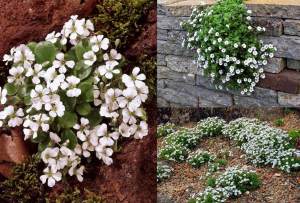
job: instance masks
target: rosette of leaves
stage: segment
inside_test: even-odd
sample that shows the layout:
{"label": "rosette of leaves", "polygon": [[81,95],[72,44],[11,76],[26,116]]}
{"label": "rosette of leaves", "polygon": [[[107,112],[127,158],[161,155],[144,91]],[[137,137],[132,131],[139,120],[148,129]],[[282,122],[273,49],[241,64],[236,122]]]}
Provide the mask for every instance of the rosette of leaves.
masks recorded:
{"label": "rosette of leaves", "polygon": [[158,163],[157,166],[157,182],[160,182],[171,177],[173,169],[169,165],[161,163]]}
{"label": "rosette of leaves", "polygon": [[250,95],[254,90],[254,88],[261,78],[265,77],[263,66],[268,63],[268,58],[272,58],[276,49],[272,44],[264,44],[258,37],[259,34],[265,31],[265,28],[259,26],[255,27],[252,22],[250,15],[252,11],[248,10],[242,0],[220,0],[210,7],[204,10],[200,8],[194,9],[188,21],[182,23],[183,28],[187,31],[187,35],[183,45],[197,53],[197,64],[204,76],[209,77],[218,89],[223,89],[238,90],[242,94]]}
{"label": "rosette of leaves", "polygon": [[140,72],[139,68],[135,67],[130,75],[122,74],[122,70],[125,60],[105,36],[93,34],[94,26],[90,20],[80,19],[76,16],[71,16],[70,20],[66,22],[60,32],[53,32],[47,35],[45,41],[22,44],[11,49],[10,54],[4,55],[4,60],[10,67],[8,81],[0,92],[0,101],[4,108],[0,113],[0,126],[7,127],[22,126],[25,137],[38,145],[40,156],[45,165],[44,174],[40,177],[41,181],[51,187],[65,175],[76,176],[79,181],[83,180],[84,167],[82,163],[85,159],[89,160],[94,156],[108,165],[113,164],[112,155],[118,148],[118,139],[133,137],[137,139],[141,139],[148,134],[148,126],[146,120],[146,114],[142,106],[147,99],[149,91],[148,87],[145,83],[146,76]]}

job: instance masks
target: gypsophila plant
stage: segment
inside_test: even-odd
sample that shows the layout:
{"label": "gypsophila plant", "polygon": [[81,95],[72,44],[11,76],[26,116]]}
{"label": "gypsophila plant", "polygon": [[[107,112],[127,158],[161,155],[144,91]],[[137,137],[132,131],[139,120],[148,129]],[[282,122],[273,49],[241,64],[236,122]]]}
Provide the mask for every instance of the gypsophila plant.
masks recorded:
{"label": "gypsophila plant", "polygon": [[258,39],[258,35],[266,30],[264,27],[256,27],[252,25],[251,10],[248,10],[242,0],[221,0],[203,11],[195,7],[188,21],[182,23],[182,27],[187,31],[187,36],[182,45],[193,50],[197,56],[196,61],[203,75],[209,77],[215,85],[217,89],[222,89],[239,90],[242,95],[250,95],[254,90],[254,88],[261,78],[265,78],[263,66],[267,65],[268,59],[273,57],[276,49],[272,44],[264,44],[263,41]]}
{"label": "gypsophila plant", "polygon": [[216,157],[214,155],[207,151],[204,151],[200,149],[188,155],[187,162],[192,165],[192,166],[197,168],[206,163],[213,161]]}
{"label": "gypsophila plant", "polygon": [[198,133],[204,136],[217,136],[221,134],[223,126],[224,126],[226,122],[222,119],[217,117],[211,117],[204,119],[197,123],[197,124],[195,128]]}
{"label": "gypsophila plant", "polygon": [[291,143],[291,137],[284,131],[280,129],[274,128],[270,126],[264,122],[260,122],[255,119],[248,119],[242,118],[230,122],[230,123],[224,126],[223,133],[225,135],[236,141],[242,150],[246,153],[246,157],[255,165],[272,165],[272,167],[276,167],[284,171],[289,172],[292,170],[298,169],[300,166],[300,159],[295,157],[295,153],[296,149]]}
{"label": "gypsophila plant", "polygon": [[80,19],[76,16],[71,16],[70,20],[66,22],[60,32],[50,32],[44,41],[38,43],[32,42],[26,45],[22,44],[11,49],[10,54],[4,55],[4,61],[11,66],[9,71],[8,82],[0,91],[1,102],[5,107],[0,113],[0,125],[6,127],[23,126],[24,140],[28,139],[39,144],[40,156],[45,165],[44,174],[39,178],[51,188],[66,175],[76,176],[79,181],[83,181],[84,166],[80,163],[85,159],[95,156],[109,166],[113,163],[112,155],[117,147],[118,140],[122,137],[129,138],[141,139],[148,134],[148,126],[146,120],[146,115],[142,105],[146,100],[149,90],[145,83],[146,77],[136,66],[130,75],[120,73],[124,59],[109,40],[102,35],[93,35],[94,27],[90,20]]}
{"label": "gypsophila plant", "polygon": [[170,134],[176,131],[176,127],[175,124],[171,123],[167,122],[169,123],[161,124],[157,127],[157,137],[165,137]]}
{"label": "gypsophila plant", "polygon": [[217,203],[224,202],[230,198],[239,196],[244,193],[248,191],[254,190],[260,187],[261,181],[259,177],[256,173],[257,172],[237,167],[233,167],[226,169],[226,171],[215,179],[213,185],[214,187],[209,186],[202,192],[198,194],[189,201],[191,203]]}
{"label": "gypsophila plant", "polygon": [[158,163],[157,166],[157,182],[160,182],[171,177],[173,170],[174,169],[170,166],[166,164]]}

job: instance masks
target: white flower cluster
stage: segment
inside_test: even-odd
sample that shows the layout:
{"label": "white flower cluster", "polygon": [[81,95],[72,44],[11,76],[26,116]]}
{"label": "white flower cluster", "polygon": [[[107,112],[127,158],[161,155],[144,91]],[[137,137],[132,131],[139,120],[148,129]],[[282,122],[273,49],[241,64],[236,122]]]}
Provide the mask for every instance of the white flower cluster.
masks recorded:
{"label": "white flower cluster", "polygon": [[191,164],[191,165],[195,167],[199,167],[204,164],[212,161],[215,160],[216,156],[207,151],[201,150],[203,149],[199,149],[194,152],[190,153],[187,159],[187,162]]}
{"label": "white flower cluster", "polygon": [[[137,139],[141,139],[148,134],[148,129],[145,112],[141,105],[147,100],[149,91],[145,82],[146,76],[140,72],[140,68],[135,67],[131,75],[121,74],[119,62],[123,56],[114,49],[109,50],[110,41],[102,35],[92,36],[94,27],[90,20],[80,19],[76,16],[72,16],[59,33],[53,32],[46,36],[46,42],[39,44],[22,45],[11,49],[10,54],[4,56],[4,61],[12,66],[9,71],[8,82],[5,89],[0,89],[0,98],[1,104],[7,104],[10,98],[18,98],[18,102],[13,105],[7,106],[0,113],[0,125],[9,127],[24,126],[23,131],[26,139],[37,139],[41,136],[48,135],[46,139],[51,140],[41,154],[42,160],[47,166],[44,171],[45,175],[41,175],[41,181],[51,187],[59,180],[67,169],[69,176],[77,175],[78,181],[82,181],[84,166],[80,165],[81,159],[90,157],[92,153],[107,165],[112,164],[113,149],[120,137],[133,137]],[[97,117],[101,117],[102,121],[92,122]],[[18,109],[14,106],[23,106]],[[50,58],[53,51],[53,59]],[[40,53],[41,48],[45,50]],[[44,52],[48,52],[45,57]]]}
{"label": "white flower cluster", "polygon": [[260,185],[260,181],[258,177],[255,172],[247,169],[240,168],[236,166],[234,167],[227,168],[225,172],[218,177],[215,182],[215,187],[210,187],[212,186],[207,187],[204,191],[196,195],[195,202],[199,203],[203,203],[208,201],[208,199],[212,200],[217,203],[225,202],[231,197],[236,197],[240,195],[248,190],[252,190],[258,188]]}
{"label": "white flower cluster", "polygon": [[203,136],[217,136],[221,134],[222,129],[226,122],[222,119],[217,117],[210,117],[205,119],[204,119],[197,123],[196,127],[195,128],[197,132]]}
{"label": "white flower cluster", "polygon": [[255,119],[248,119],[242,118],[231,122],[224,126],[223,133],[240,144],[240,148],[246,153],[247,157],[253,164],[258,165],[271,165],[287,172],[300,167],[300,160],[295,157],[295,153],[296,149],[292,148],[290,144],[291,139],[287,133],[280,129],[274,128],[270,126],[266,123],[261,123]]}
{"label": "white flower cluster", "polygon": [[[203,75],[210,77],[212,82],[215,83],[217,89],[238,89],[242,95],[249,95],[254,92],[254,88],[261,78],[265,78],[263,66],[267,65],[268,59],[274,57],[273,53],[277,49],[271,44],[265,44],[257,39],[255,32],[264,32],[265,28],[258,26],[254,32],[251,23],[251,18],[249,15],[252,11],[244,12],[239,5],[232,6],[232,1],[224,0],[205,10],[195,8],[189,20],[181,24],[187,31],[187,38],[182,45],[196,52],[197,56],[197,63]],[[231,19],[224,18],[221,20],[219,16],[224,16],[226,11],[226,15],[237,16],[246,16],[242,19]]]}
{"label": "white flower cluster", "polygon": [[170,166],[166,164],[158,163],[157,166],[157,182],[160,182],[171,177],[173,170],[174,169]]}

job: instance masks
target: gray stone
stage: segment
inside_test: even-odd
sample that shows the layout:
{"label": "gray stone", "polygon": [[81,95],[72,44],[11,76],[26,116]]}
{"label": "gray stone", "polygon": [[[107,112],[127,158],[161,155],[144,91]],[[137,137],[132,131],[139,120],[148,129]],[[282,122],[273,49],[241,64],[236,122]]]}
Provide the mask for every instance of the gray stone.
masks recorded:
{"label": "gray stone", "polygon": [[170,107],[169,101],[168,103],[166,100],[165,100],[161,98],[157,98],[157,105],[158,103],[160,108],[165,108]]}
{"label": "gray stone", "polygon": [[160,40],[164,40],[164,41],[168,40],[168,30],[158,29],[157,30],[157,39]]}
{"label": "gray stone", "polygon": [[265,27],[266,29],[266,33],[265,31],[264,35],[269,36],[281,36],[283,33],[283,25],[282,27],[283,20],[281,19],[272,18],[262,17],[253,17],[253,19],[254,25],[259,26]]}
{"label": "gray stone", "polygon": [[158,15],[157,18],[157,28],[160,29],[180,30],[182,30],[182,28],[180,24],[183,21],[185,21],[189,18],[185,17],[177,17],[161,15]]}
{"label": "gray stone", "polygon": [[[191,15],[192,11],[196,6],[184,5],[180,6],[176,5],[169,5],[171,6],[166,6],[167,9],[169,13],[169,15],[176,16],[180,16],[189,17]],[[198,5],[197,8],[203,10],[209,6],[210,5]]]}
{"label": "gray stone", "polygon": [[167,35],[167,39],[169,42],[181,45],[183,40],[186,38],[187,32],[185,31],[172,30],[168,30]]}
{"label": "gray stone", "polygon": [[200,75],[196,75],[196,85],[206,87],[207,89],[216,90],[215,86],[208,77],[207,77]]}
{"label": "gray stone", "polygon": [[291,35],[295,35],[300,36],[300,20],[287,20],[285,21],[284,22],[284,34]]}
{"label": "gray stone", "polygon": [[300,60],[287,59],[287,68],[296,70],[300,70]]}
{"label": "gray stone", "polygon": [[300,19],[300,6],[292,5],[282,5],[276,4],[278,5],[266,4],[251,4],[247,5],[247,7],[254,12],[252,14],[253,16],[268,17],[280,18],[291,19]]}
{"label": "gray stone", "polygon": [[[172,103],[181,104],[184,106],[194,106],[195,104],[196,99],[197,101],[198,107],[214,107],[231,106],[232,104],[232,98],[230,94],[228,94],[207,89],[202,87],[181,83],[176,82],[167,80],[166,83],[166,89],[169,89],[170,92],[174,92],[174,90],[178,94],[174,93],[172,97],[168,99],[163,98]],[[157,97],[160,97],[159,93]]]}
{"label": "gray stone", "polygon": [[187,49],[182,47],[181,45],[168,42],[169,41],[157,40],[157,52],[163,54],[169,55],[186,56],[192,56],[194,55],[191,50],[187,50]]}
{"label": "gray stone", "polygon": [[180,82],[188,84],[195,85],[195,76],[194,74],[186,73],[182,73],[173,71],[166,67],[162,66],[158,66],[157,69],[157,77],[158,81],[162,79],[166,79],[178,82]]}
{"label": "gray stone", "polygon": [[281,58],[287,58],[291,59],[300,60],[300,37],[294,36],[287,36],[283,35],[280,37],[262,37],[262,40],[266,43],[270,43],[274,45],[277,49],[277,51],[275,54],[276,57]]}
{"label": "gray stone", "polygon": [[279,106],[278,101],[278,96],[276,91],[258,87],[255,87],[255,89],[254,93],[250,96],[243,96],[239,94],[235,94],[234,97],[234,101],[235,105],[242,107],[266,107],[264,106],[273,107],[277,107]]}
{"label": "gray stone", "polygon": [[268,63],[265,67],[264,65],[264,69],[266,72],[273,73],[278,73],[282,71],[286,66],[286,62],[285,59],[281,58],[273,58],[269,59]]}
{"label": "gray stone", "polygon": [[157,65],[160,66],[165,66],[167,64],[165,60],[165,55],[161,54],[157,54]]}
{"label": "gray stone", "polygon": [[278,92],[278,101],[281,106],[288,107],[300,107],[300,94],[292,94],[280,92]]}
{"label": "gray stone", "polygon": [[157,203],[175,203],[172,199],[172,198],[165,194],[157,193]]}
{"label": "gray stone", "polygon": [[179,56],[167,55],[165,59],[167,63],[167,67],[172,70],[178,72],[182,72],[195,74],[199,73],[199,71],[197,65],[194,63],[192,58]]}

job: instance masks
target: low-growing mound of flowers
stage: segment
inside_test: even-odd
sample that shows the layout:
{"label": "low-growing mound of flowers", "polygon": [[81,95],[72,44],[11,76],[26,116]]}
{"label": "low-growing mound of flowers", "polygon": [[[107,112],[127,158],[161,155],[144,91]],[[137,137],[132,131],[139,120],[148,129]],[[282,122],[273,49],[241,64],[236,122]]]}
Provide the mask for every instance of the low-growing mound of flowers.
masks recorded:
{"label": "low-growing mound of flowers", "polygon": [[146,76],[140,72],[140,68],[134,67],[130,75],[121,73],[124,57],[116,50],[118,43],[113,44],[104,35],[93,35],[94,27],[90,20],[80,19],[76,16],[71,16],[70,20],[64,24],[61,32],[53,32],[47,35],[45,41],[37,43],[22,44],[11,49],[10,54],[4,55],[4,61],[11,66],[7,80],[9,82],[0,90],[1,100],[4,110],[0,112],[0,125],[4,127],[11,127],[22,126],[25,137],[38,144],[40,156],[45,165],[44,174],[40,178],[43,183],[47,183],[50,188],[65,175],[76,176],[79,181],[83,180],[84,167],[83,162],[95,157],[110,166],[113,162],[112,155],[118,148],[118,143],[121,138],[130,138],[141,139],[148,134],[148,126],[146,120],[146,114],[141,105],[146,101],[149,91],[145,82]]}

